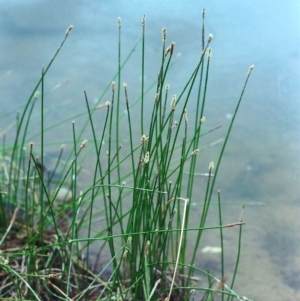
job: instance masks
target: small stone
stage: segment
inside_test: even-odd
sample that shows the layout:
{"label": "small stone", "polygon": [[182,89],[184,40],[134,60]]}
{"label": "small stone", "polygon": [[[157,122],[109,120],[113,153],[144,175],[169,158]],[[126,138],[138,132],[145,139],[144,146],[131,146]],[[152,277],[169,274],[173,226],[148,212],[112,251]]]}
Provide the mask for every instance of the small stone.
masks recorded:
{"label": "small stone", "polygon": [[214,254],[221,253],[222,251],[221,247],[217,247],[207,246],[202,249],[202,253],[209,253]]}

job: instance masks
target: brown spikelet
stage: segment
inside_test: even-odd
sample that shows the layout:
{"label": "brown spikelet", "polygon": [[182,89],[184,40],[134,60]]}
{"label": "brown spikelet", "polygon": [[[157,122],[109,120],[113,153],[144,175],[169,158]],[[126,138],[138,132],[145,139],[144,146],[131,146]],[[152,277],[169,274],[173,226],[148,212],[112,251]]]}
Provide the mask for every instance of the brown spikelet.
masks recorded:
{"label": "brown spikelet", "polygon": [[73,28],[73,25],[69,26],[66,32],[65,36],[67,37],[71,32]]}
{"label": "brown spikelet", "polygon": [[144,30],[146,23],[146,16],[144,13],[142,20],[142,27]]}
{"label": "brown spikelet", "polygon": [[81,145],[80,148],[83,149],[87,144],[88,140],[84,140]]}
{"label": "brown spikelet", "polygon": [[248,70],[247,76],[251,76],[250,75],[254,68],[254,65],[251,65]]}
{"label": "brown spikelet", "polygon": [[172,54],[173,56],[173,52],[175,47],[175,42],[172,42],[168,48],[167,49],[164,56],[166,57],[169,52],[171,56]]}
{"label": "brown spikelet", "polygon": [[163,28],[162,31],[162,41],[165,42],[166,40],[167,33],[167,29],[165,28]]}

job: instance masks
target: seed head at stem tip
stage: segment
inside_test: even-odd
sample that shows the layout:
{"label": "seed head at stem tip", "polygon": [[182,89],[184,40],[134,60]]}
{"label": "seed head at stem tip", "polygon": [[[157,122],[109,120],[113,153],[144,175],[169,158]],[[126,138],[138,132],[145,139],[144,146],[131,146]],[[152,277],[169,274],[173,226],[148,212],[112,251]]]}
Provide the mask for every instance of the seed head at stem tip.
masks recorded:
{"label": "seed head at stem tip", "polygon": [[248,70],[247,76],[251,76],[250,75],[254,68],[254,65],[251,65]]}
{"label": "seed head at stem tip", "polygon": [[67,30],[65,36],[67,37],[71,32],[73,28],[73,25],[70,25]]}

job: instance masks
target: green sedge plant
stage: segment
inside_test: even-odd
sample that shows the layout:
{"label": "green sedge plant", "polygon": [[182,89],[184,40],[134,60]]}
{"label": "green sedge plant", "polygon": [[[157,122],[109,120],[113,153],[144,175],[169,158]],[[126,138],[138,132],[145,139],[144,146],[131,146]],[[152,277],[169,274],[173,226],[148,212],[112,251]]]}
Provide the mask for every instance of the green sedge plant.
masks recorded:
{"label": "green sedge plant", "polygon": [[[145,85],[146,17],[142,17],[142,36],[122,62],[121,19],[118,19],[118,53],[117,72],[95,104],[90,103],[87,92],[82,93],[86,106],[84,126],[78,130],[73,122],[70,134],[72,151],[64,157],[65,147],[61,146],[50,172],[46,170],[47,142],[44,135],[49,129],[43,124],[47,112],[45,84],[48,72],[54,61],[59,61],[58,55],[71,32],[73,26],[69,27],[61,44],[48,65],[42,70],[40,79],[28,99],[21,113],[17,115],[15,139],[12,146],[7,146],[4,137],[1,153],[2,170],[1,175],[0,211],[1,215],[0,300],[182,300],[189,300],[196,292],[201,300],[249,300],[233,291],[240,255],[243,223],[242,218],[224,226],[222,222],[222,205],[220,192],[216,186],[216,179],[230,134],[253,67],[249,68],[231,120],[216,162],[208,162],[208,172],[202,174],[207,182],[201,206],[201,214],[197,223],[190,218],[197,181],[196,167],[204,145],[201,138],[206,135],[213,135],[219,127],[205,128],[205,109],[210,70],[212,34],[205,40],[204,14],[203,10],[202,36],[199,40],[202,45],[196,65],[179,95],[170,95],[171,68],[174,63],[175,43],[167,44],[167,30],[163,27],[161,58],[158,75],[150,86]],[[221,275],[214,275],[200,266],[196,260],[203,233],[214,229],[219,231]],[[132,53],[141,46],[141,68],[140,97],[132,102],[129,87],[121,81],[124,68],[129,64]],[[227,284],[224,255],[223,232],[232,227],[239,227],[237,255],[234,271]],[[32,119],[39,115],[39,126],[40,143],[37,148],[30,140],[29,130]],[[79,181],[82,166],[88,160],[93,162],[88,185],[81,190]],[[219,224],[207,227],[207,219],[213,198],[217,201]],[[188,119],[188,104],[196,99],[190,97],[195,90],[197,97],[192,124]],[[128,138],[126,147],[121,146],[124,132]],[[189,239],[191,232],[196,237],[191,249]],[[102,122],[100,133],[97,127],[100,114]],[[151,113],[148,108],[149,98],[153,99]],[[205,283],[196,281],[200,276],[205,279]],[[60,192],[68,187],[62,198]],[[110,101],[102,101],[109,96]],[[37,102],[40,112],[36,112]],[[124,107],[126,114],[120,113]],[[86,139],[87,131],[91,137]],[[79,116],[72,116],[73,121]]]}

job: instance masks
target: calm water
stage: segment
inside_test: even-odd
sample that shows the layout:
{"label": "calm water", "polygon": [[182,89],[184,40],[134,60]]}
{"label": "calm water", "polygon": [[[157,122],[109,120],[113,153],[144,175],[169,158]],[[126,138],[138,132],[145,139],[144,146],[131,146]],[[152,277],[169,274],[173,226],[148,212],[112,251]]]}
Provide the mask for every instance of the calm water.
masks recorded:
{"label": "calm water", "polygon": [[[300,250],[299,246],[300,208],[299,186],[300,182],[300,122],[300,17],[300,2],[296,0],[282,3],[269,0],[259,1],[204,1],[193,4],[182,1],[148,1],[144,0],[118,1],[51,1],[2,1],[0,28],[1,49],[0,70],[1,132],[14,123],[15,114],[26,102],[41,73],[41,68],[49,62],[62,39],[69,25],[74,25],[73,31],[50,71],[45,82],[46,91],[53,91],[46,96],[47,108],[52,108],[46,118],[48,123],[67,121],[60,127],[48,132],[49,150],[53,152],[63,143],[70,140],[72,119],[79,129],[85,119],[73,116],[85,112],[83,90],[87,91],[90,101],[96,101],[117,70],[117,17],[122,17],[122,39],[123,59],[141,34],[141,20],[143,13],[147,15],[146,36],[146,85],[150,85],[158,73],[161,44],[161,28],[168,27],[168,42],[176,41],[176,54],[181,54],[172,70],[171,93],[178,94],[199,56],[201,16],[202,7],[206,9],[206,31],[215,35],[212,44],[213,52],[206,117],[208,124],[215,125],[221,123],[226,128],[242,87],[247,70],[251,64],[255,65],[224,159],[218,183],[222,192],[222,199],[233,205],[224,206],[225,221],[231,222],[239,219],[243,202],[248,204],[244,213],[245,227],[240,272],[235,290],[253,300],[300,300]],[[134,62],[125,69],[121,80],[128,84],[131,100],[139,96],[140,70]],[[210,162],[217,159],[213,150],[204,154],[202,167],[196,172],[203,172]],[[140,44],[132,57],[132,62],[140,60]],[[226,239],[234,242],[237,233],[233,231],[227,234]],[[210,142],[222,138],[222,130]],[[205,262],[215,261],[213,254]],[[207,236],[207,244],[215,243]],[[10,130],[7,140],[13,135],[14,131]],[[38,141],[37,137],[32,136],[32,141]],[[213,214],[209,223],[214,224]],[[195,221],[198,215],[195,209]]]}

